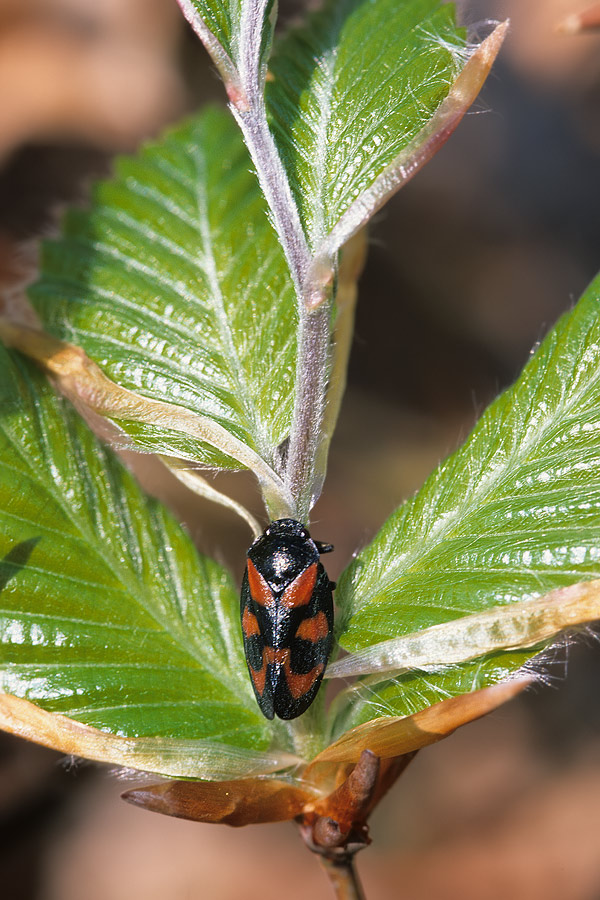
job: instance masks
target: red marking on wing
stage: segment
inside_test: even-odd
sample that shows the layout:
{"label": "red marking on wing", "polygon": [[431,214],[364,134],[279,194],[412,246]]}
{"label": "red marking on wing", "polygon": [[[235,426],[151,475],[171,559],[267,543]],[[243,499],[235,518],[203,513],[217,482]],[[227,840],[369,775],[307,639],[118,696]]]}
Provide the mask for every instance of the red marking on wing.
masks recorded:
{"label": "red marking on wing", "polygon": [[305,675],[295,674],[286,666],[285,671],[287,683],[291,694],[294,699],[298,699],[309,691],[313,686],[319,676],[324,670],[324,664],[319,664]]}
{"label": "red marking on wing", "polygon": [[248,581],[251,595],[254,601],[261,606],[270,606],[276,601],[267,583],[263,577],[258,571],[252,561],[248,558],[247,565]]}
{"label": "red marking on wing", "polygon": [[242,619],[242,629],[245,637],[248,639],[255,635],[260,635],[260,629],[258,621],[255,615],[251,612],[246,605]]}
{"label": "red marking on wing", "polygon": [[281,602],[285,607],[290,608],[306,605],[310,602],[315,586],[317,574],[317,563],[314,563],[306,569],[286,588],[281,598]]}
{"label": "red marking on wing", "polygon": [[267,660],[265,655],[263,655],[263,662],[260,670],[254,670],[250,665],[249,669],[254,685],[261,698],[265,688],[267,665]]}
{"label": "red marking on wing", "polygon": [[290,648],[276,649],[265,645],[263,652],[263,660],[261,669],[257,671],[250,668],[251,675],[258,693],[262,697],[265,687],[267,667],[271,665],[278,665],[282,666],[291,696],[297,700],[310,690],[324,670],[325,666],[322,662],[306,674],[297,674],[292,671],[290,665]]}
{"label": "red marking on wing", "polygon": [[289,664],[289,660],[290,650],[286,648],[284,649],[274,649],[276,648],[266,646],[264,649],[264,658],[270,665],[278,664],[286,666]]}
{"label": "red marking on wing", "polygon": [[283,666],[287,676],[289,665],[290,649],[276,649],[266,645],[263,650],[262,664],[261,669],[257,671],[250,667],[250,673],[256,689],[260,696],[262,697],[265,687],[267,668],[270,665],[274,665],[278,664]]}
{"label": "red marking on wing", "polygon": [[297,630],[295,637],[315,643],[329,635],[329,626],[326,615],[321,610],[318,614],[311,618],[303,620]]}

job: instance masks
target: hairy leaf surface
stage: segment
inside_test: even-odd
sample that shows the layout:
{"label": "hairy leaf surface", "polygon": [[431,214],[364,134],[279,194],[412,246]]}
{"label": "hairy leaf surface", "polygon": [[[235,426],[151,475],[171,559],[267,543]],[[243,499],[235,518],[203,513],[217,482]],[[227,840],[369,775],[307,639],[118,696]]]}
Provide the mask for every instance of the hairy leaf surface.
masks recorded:
{"label": "hairy leaf surface", "polygon": [[[132,158],[119,159],[115,178],[96,187],[91,213],[72,211],[67,214],[61,239],[44,244],[41,279],[30,289],[34,304],[51,334],[81,346],[109,378],[121,386],[149,398],[175,404],[218,423],[272,466],[276,448],[288,434],[293,401],[296,313],[287,267],[279,244],[266,216],[265,205],[237,128],[226,113],[210,109]],[[218,449],[160,427],[115,419],[144,450],[184,456],[213,467],[240,467],[240,463]]]}
{"label": "hairy leaf surface", "polygon": [[215,742],[261,751],[269,742],[270,731],[256,704],[245,670],[239,622],[239,598],[227,573],[214,561],[198,555],[188,536],[159,503],[145,497],[130,474],[96,439],[68,404],[55,397],[37,369],[16,355],[0,348],[0,393],[3,413],[0,426],[0,690],[31,701],[44,709],[125,737],[146,737]]}
{"label": "hairy leaf surface", "polygon": [[270,47],[274,22],[270,19],[274,0],[178,0],[183,12],[205,44],[221,71],[226,83],[232,74],[235,79],[235,70],[244,74],[248,54],[252,55],[256,45],[260,52],[258,62],[259,66],[264,66]]}
{"label": "hairy leaf surface", "polygon": [[233,44],[240,12],[241,0],[190,0],[189,7],[199,17],[232,60],[234,56],[234,49]]}
{"label": "hairy leaf surface", "polygon": [[443,5],[433,0],[329,0],[324,9],[279,43],[269,65],[274,80],[267,85],[267,100],[272,126],[309,241],[315,250],[358,196],[368,188],[417,136],[443,102],[466,59],[464,33],[455,26],[453,4]]}
{"label": "hairy leaf surface", "polygon": [[[553,589],[600,576],[600,282],[597,278],[573,311],[562,318],[529,362],[518,381],[488,408],[465,444],[433,473],[419,493],[394,513],[370,545],[361,552],[341,578],[336,596],[344,612],[339,641],[346,650],[354,651],[478,611],[541,595]],[[535,651],[507,651],[431,674],[413,672],[401,674],[372,697],[384,709],[409,713],[441,697],[493,683],[521,666]]]}

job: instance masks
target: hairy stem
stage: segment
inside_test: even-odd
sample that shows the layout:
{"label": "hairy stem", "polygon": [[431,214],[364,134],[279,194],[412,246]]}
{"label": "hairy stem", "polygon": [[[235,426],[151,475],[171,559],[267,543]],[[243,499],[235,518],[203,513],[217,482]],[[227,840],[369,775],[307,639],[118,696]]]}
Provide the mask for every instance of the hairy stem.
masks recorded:
{"label": "hairy stem", "polygon": [[311,257],[296,207],[284,169],[267,122],[266,111],[262,95],[249,97],[250,109],[241,111],[232,106],[231,110],[240,128],[254,164],[259,182],[272,214],[273,223],[286,256],[299,301],[304,305],[303,296],[303,286]]}
{"label": "hairy stem", "polygon": [[359,880],[354,863],[354,856],[346,855],[340,859],[333,860],[323,855],[320,859],[321,864],[328,877],[333,888],[336,900],[366,900],[365,895]]}
{"label": "hairy stem", "polygon": [[331,265],[308,277],[313,259],[284,167],[268,123],[264,94],[266,67],[263,44],[269,0],[249,0],[242,5],[236,32],[234,61],[227,57],[224,66],[220,46],[215,43],[190,0],[179,0],[180,5],[218,64],[226,82],[232,112],[241,130],[255,167],[258,180],[269,207],[273,224],[285,254],[295,288],[298,308],[298,354],[296,371],[294,408],[284,480],[292,496],[294,507],[285,512],[307,522],[311,507],[320,490],[320,484],[316,484],[315,471],[325,408],[325,398],[330,348],[330,305],[327,301],[333,276]]}
{"label": "hairy stem", "polygon": [[295,386],[295,399],[285,477],[285,482],[296,502],[295,517],[308,522],[309,512],[320,487],[315,492],[315,467],[325,408],[325,395],[330,347],[330,305],[324,302],[317,309],[313,309],[314,297],[307,277],[312,261],[312,257],[284,167],[268,124],[264,95],[263,73],[260,59],[262,31],[256,24],[262,21],[267,0],[255,0],[255,6],[247,4],[241,20],[241,46],[240,74],[249,108],[241,109],[232,104],[232,111],[241,129],[255,166],[260,184],[270,209],[274,225],[286,256],[295,287],[298,307],[298,351]]}
{"label": "hairy stem", "polygon": [[245,94],[245,104],[241,107],[231,104],[231,110],[241,130],[255,166],[259,182],[272,214],[274,226],[285,253],[299,299],[311,257],[297,209],[281,159],[269,127],[264,99],[264,64],[261,57],[264,18],[268,0],[252,0],[242,6],[239,41],[240,54],[239,63],[239,74]]}
{"label": "hairy stem", "polygon": [[323,419],[330,347],[330,303],[324,302],[315,309],[311,309],[306,280],[311,257],[298,214],[281,161],[268,126],[264,104],[261,97],[253,97],[250,110],[243,112],[233,109],[256,167],[258,178],[272,213],[274,224],[288,261],[297,296],[299,320],[298,327],[298,352],[296,372],[295,399],[285,481],[296,502],[295,516],[303,521],[308,521],[309,512],[321,486],[314,485],[314,472]]}
{"label": "hairy stem", "polygon": [[310,510],[320,490],[320,485],[314,485],[315,463],[321,437],[330,354],[330,303],[324,303],[320,308],[309,312],[303,310],[300,317],[294,413],[291,431],[285,482],[289,491],[296,500],[298,517],[303,521],[308,521]]}

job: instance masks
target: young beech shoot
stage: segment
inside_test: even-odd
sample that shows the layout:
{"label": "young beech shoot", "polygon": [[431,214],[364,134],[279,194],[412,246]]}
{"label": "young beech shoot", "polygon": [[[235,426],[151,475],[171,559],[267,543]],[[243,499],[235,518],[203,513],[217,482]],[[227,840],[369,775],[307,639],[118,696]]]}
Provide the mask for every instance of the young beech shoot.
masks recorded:
{"label": "young beech shoot", "polygon": [[[439,466],[415,496],[402,504],[342,572],[335,589],[319,558],[333,548],[311,538],[311,511],[323,488],[331,439],[343,397],[358,281],[366,250],[365,228],[375,214],[443,145],[474,101],[502,45],[509,23],[492,25],[483,40],[471,40],[451,4],[432,0],[331,0],[280,35],[273,0],[180,0],[181,10],[206,48],[224,83],[223,107],[200,110],[134,155],[116,160],[114,176],[94,187],[88,209],[67,211],[59,235],[41,246],[39,276],[26,292],[0,307],[0,582],[0,728],[69,754],[149,773],[125,798],[146,809],[199,821],[240,825],[296,819],[306,844],[320,855],[340,898],[361,896],[351,858],[368,843],[368,816],[417,752],[509,700],[536,678],[537,659],[557,638],[600,617],[600,405],[600,279],[542,341],[515,384],[489,407],[463,446]],[[188,489],[241,515],[254,539],[235,576],[196,549],[185,531],[161,504],[146,495],[106,442],[107,435],[118,446],[155,454]],[[265,512],[251,512],[211,483],[210,471],[247,470],[255,475]],[[326,679],[343,680],[332,700]]]}

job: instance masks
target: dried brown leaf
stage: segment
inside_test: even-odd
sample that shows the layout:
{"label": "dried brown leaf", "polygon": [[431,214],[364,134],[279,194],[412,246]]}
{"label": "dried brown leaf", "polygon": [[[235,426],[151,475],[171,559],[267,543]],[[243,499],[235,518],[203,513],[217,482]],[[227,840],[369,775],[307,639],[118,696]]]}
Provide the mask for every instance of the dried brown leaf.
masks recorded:
{"label": "dried brown leaf", "polygon": [[315,758],[307,770],[306,777],[311,778],[314,769],[322,763],[339,762],[357,762],[363,750],[369,749],[382,759],[395,757],[414,752],[447,736],[459,727],[483,716],[514,697],[530,684],[532,679],[528,677],[522,677],[490,687],[451,698],[440,702],[411,716],[374,719],[349,731]]}

